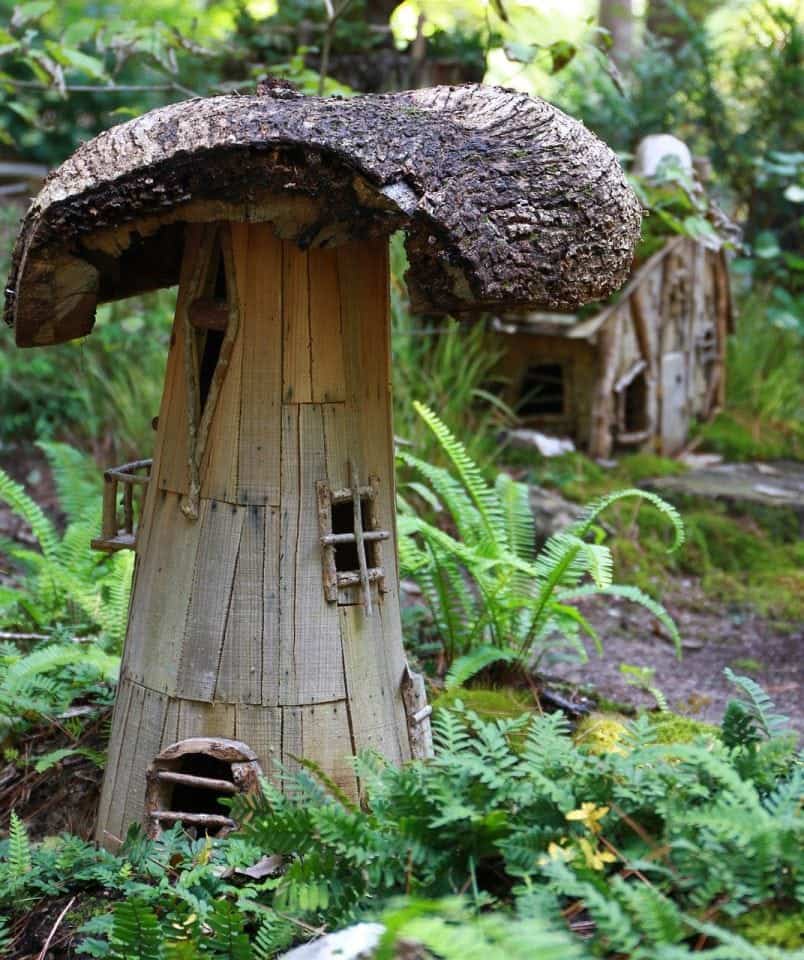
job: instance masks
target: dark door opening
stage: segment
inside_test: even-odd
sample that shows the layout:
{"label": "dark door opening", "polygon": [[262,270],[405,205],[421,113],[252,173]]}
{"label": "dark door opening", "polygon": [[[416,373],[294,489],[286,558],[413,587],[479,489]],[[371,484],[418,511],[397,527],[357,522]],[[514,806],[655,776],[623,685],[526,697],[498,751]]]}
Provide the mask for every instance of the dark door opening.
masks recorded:
{"label": "dark door opening", "polygon": [[646,376],[644,372],[639,372],[624,389],[623,410],[623,425],[625,433],[637,433],[648,429],[648,416],[647,407],[648,393]]}
{"label": "dark door opening", "polygon": [[564,370],[562,364],[542,364],[528,367],[522,380],[520,392],[519,414],[523,417],[547,415],[560,415],[564,413],[565,405]]}

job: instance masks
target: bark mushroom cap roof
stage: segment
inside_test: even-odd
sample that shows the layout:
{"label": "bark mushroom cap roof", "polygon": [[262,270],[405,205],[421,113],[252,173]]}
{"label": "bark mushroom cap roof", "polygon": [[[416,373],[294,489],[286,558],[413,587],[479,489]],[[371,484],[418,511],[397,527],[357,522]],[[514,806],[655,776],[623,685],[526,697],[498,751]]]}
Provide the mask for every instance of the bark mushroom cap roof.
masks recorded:
{"label": "bark mushroom cap roof", "polygon": [[115,127],[84,144],[50,176],[22,222],[7,286],[5,316],[21,346],[57,343],[87,334],[93,326],[96,304],[177,283],[183,224],[188,221],[270,220],[281,235],[307,246],[405,229],[410,267],[407,278],[415,309],[436,312],[527,308],[568,309],[607,296],[626,281],[639,232],[642,211],[613,153],[582,125],[544,101],[502,88],[468,85],[344,99],[305,97],[280,89],[268,95],[201,98],[172,104]]}

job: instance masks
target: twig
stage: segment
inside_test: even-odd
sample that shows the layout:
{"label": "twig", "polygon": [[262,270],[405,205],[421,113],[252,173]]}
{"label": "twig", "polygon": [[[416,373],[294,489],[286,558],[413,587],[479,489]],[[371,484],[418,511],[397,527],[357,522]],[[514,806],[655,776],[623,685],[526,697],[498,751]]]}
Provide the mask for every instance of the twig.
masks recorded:
{"label": "twig", "polygon": [[69,911],[75,902],[76,898],[75,895],[67,904],[59,915],[48,936],[38,956],[37,960],[44,960],[57,930],[65,916]]}
{"label": "twig", "polygon": [[[66,84],[63,89],[67,92],[112,93],[145,92],[164,92],[177,91],[192,97],[199,97],[198,93],[176,82],[165,84],[144,85],[130,84],[89,85],[81,84]],[[17,80],[9,78],[4,81],[17,88],[41,90],[47,90],[52,89],[52,85],[36,81]]]}
{"label": "twig", "polygon": [[318,92],[319,96],[323,95],[328,71],[334,29],[337,21],[351,4],[351,0],[344,0],[336,10],[333,6],[332,0],[324,0],[327,17],[327,22],[323,40],[319,75]]}
{"label": "twig", "polygon": [[18,633],[6,631],[0,631],[0,640],[19,640],[23,641],[34,640],[46,640],[51,639],[48,635],[33,633]]}
{"label": "twig", "polygon": [[[93,85],[71,84],[65,86],[65,90],[72,92],[163,92],[173,89],[173,84],[155,85]],[[14,87],[25,89],[47,90],[51,89],[52,85],[38,81],[17,80],[9,77],[5,82]]]}

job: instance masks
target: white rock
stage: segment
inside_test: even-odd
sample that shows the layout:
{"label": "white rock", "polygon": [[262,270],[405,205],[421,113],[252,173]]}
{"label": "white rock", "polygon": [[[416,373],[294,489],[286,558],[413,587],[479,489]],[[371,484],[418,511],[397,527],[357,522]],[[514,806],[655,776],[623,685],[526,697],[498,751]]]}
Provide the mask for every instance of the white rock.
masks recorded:
{"label": "white rock", "polygon": [[298,947],[282,955],[281,960],[371,960],[385,929],[383,925],[376,923],[361,923],[340,931],[326,935],[316,940]]}
{"label": "white rock", "polygon": [[508,431],[508,438],[513,446],[524,448],[535,448],[543,457],[551,457],[576,450],[572,439],[549,436],[538,431],[530,429],[521,428]]}
{"label": "white rock", "polygon": [[667,157],[675,157],[682,169],[688,172],[692,172],[693,166],[692,155],[686,144],[676,137],[668,134],[653,134],[645,137],[641,140],[637,148],[633,167],[634,173],[646,177],[654,176],[661,162]]}

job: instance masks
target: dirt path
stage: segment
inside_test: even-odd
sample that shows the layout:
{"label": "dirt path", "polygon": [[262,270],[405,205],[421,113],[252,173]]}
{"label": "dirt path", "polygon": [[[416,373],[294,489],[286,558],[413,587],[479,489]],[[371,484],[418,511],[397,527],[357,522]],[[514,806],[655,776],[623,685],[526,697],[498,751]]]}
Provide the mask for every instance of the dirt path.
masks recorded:
{"label": "dirt path", "polygon": [[652,696],[628,683],[620,668],[621,663],[656,669],[652,682],[661,690],[674,711],[717,724],[729,699],[736,694],[722,673],[726,666],[757,681],[774,700],[779,711],[790,718],[792,727],[804,735],[804,624],[786,632],[747,610],[731,610],[705,597],[694,579],[678,579],[662,600],[677,623],[684,643],[682,660],[677,659],[672,645],[653,617],[639,606],[606,598],[593,598],[583,604],[583,611],[604,640],[603,656],[591,651],[588,664],[555,670],[564,679],[576,684],[591,685],[607,698],[640,706],[656,706]]}

